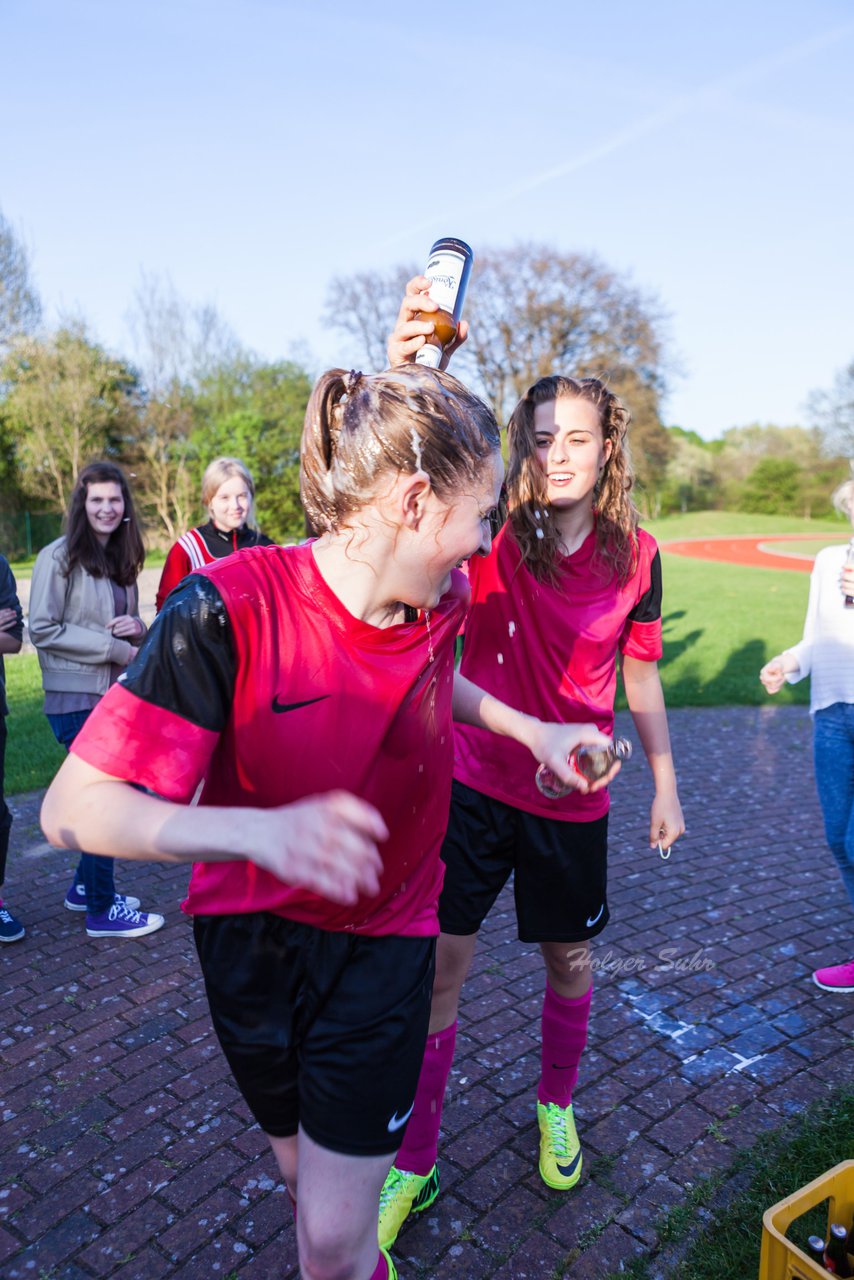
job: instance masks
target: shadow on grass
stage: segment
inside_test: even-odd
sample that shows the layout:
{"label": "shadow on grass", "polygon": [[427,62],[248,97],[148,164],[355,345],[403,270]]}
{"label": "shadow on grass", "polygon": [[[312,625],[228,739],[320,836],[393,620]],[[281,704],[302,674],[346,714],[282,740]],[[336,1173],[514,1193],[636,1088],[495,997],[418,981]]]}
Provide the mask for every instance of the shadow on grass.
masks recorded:
{"label": "shadow on grass", "polygon": [[724,665],[710,678],[704,677],[697,662],[689,661],[677,667],[678,660],[704,633],[698,629],[677,642],[666,642],[661,672],[668,707],[747,705],[809,705],[809,681],[805,680],[794,686],[786,685],[772,700],[759,681],[759,672],[771,655],[766,641],[761,638],[752,639],[733,651]]}

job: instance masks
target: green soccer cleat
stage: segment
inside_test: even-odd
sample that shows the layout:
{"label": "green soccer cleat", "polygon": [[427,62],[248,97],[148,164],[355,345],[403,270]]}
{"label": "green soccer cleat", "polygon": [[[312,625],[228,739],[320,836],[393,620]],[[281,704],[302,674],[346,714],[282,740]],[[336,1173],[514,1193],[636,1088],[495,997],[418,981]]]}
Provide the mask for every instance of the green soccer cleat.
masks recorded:
{"label": "green soccer cleat", "polygon": [[388,1270],[387,1280],[398,1280],[398,1273],[393,1261],[385,1248],[380,1248],[380,1254],[385,1260],[387,1264],[387,1272]]}
{"label": "green soccer cleat", "polygon": [[540,1133],[539,1172],[546,1185],[556,1190],[568,1190],[578,1183],[582,1170],[582,1154],[575,1126],[572,1104],[564,1109],[553,1103],[544,1104],[537,1102],[537,1115]]}
{"label": "green soccer cleat", "polygon": [[400,1230],[410,1213],[420,1212],[429,1207],[436,1199],[439,1191],[439,1170],[435,1164],[431,1171],[424,1176],[392,1167],[387,1175],[380,1197],[378,1235],[380,1248],[387,1249],[394,1243]]}

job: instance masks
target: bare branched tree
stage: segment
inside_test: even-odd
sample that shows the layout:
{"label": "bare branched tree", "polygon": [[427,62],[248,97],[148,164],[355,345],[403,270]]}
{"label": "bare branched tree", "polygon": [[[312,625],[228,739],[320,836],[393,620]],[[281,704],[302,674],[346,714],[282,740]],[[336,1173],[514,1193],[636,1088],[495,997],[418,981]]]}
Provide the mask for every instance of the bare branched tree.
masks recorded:
{"label": "bare branched tree", "polygon": [[346,277],[335,277],[329,287],[323,319],[326,324],[347,334],[354,341],[349,358],[354,365],[367,371],[378,371],[386,368],[386,344],[397,317],[407,281],[418,273],[414,266],[397,266],[384,273],[368,272]]}
{"label": "bare branched tree", "polygon": [[847,366],[836,374],[832,388],[828,390],[816,390],[808,397],[807,412],[811,423],[820,430],[826,452],[847,456],[854,463],[854,359]]}
{"label": "bare branched tree", "polygon": [[[664,331],[666,319],[660,305],[588,255],[562,253],[549,246],[522,244],[508,250],[485,250],[477,253],[465,311],[471,327],[469,340],[454,359],[453,371],[482,393],[504,422],[515,403],[536,378],[558,372],[582,376],[600,376],[612,382],[634,383],[646,388],[656,408],[665,387]],[[368,273],[332,280],[324,320],[351,336],[358,356],[374,368],[384,368],[386,339],[396,319],[405,283],[418,269],[400,265],[382,273]]]}
{"label": "bare branched tree", "polygon": [[236,359],[240,350],[237,339],[212,304],[193,306],[180,297],[171,282],[144,272],[128,320],[135,346],[143,388],[142,424],[136,443],[137,487],[142,504],[158,517],[157,541],[172,542],[191,522],[197,503],[191,453],[191,436],[194,425],[193,396],[201,381],[220,364]]}
{"label": "bare branched tree", "polygon": [[6,347],[14,337],[31,334],[37,329],[41,318],[41,304],[31,277],[31,270],[28,253],[0,210],[0,350]]}

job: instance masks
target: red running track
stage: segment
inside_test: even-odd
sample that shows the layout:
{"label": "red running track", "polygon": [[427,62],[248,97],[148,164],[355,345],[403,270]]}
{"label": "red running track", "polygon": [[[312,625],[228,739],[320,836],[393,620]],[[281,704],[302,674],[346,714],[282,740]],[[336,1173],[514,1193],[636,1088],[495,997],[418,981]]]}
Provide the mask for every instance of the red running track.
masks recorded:
{"label": "red running track", "polygon": [[[740,536],[712,539],[691,539],[660,544],[661,549],[671,553],[707,560],[754,567],[782,569],[799,572],[810,572],[813,564],[813,556],[787,552],[774,552],[773,545],[781,542],[816,541],[816,534],[788,534],[790,535]],[[828,543],[834,541],[833,535],[828,535]]]}

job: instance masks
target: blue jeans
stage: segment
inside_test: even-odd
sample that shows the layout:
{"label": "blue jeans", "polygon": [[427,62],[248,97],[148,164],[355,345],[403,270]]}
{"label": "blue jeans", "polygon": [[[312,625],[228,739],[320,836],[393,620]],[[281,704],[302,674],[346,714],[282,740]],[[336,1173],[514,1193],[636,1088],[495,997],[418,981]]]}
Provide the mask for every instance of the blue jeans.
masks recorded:
{"label": "blue jeans", "polygon": [[[114,858],[82,852],[74,876],[74,884],[81,884],[85,887],[87,913],[101,914],[107,912],[113,904],[115,896],[114,869]],[[68,750],[91,712],[83,711],[49,714],[47,718],[58,742]]]}
{"label": "blue jeans", "polygon": [[854,704],[839,702],[816,712],[814,719],[814,757],[816,782],[825,824],[826,839],[837,863],[849,898],[854,906]]}

